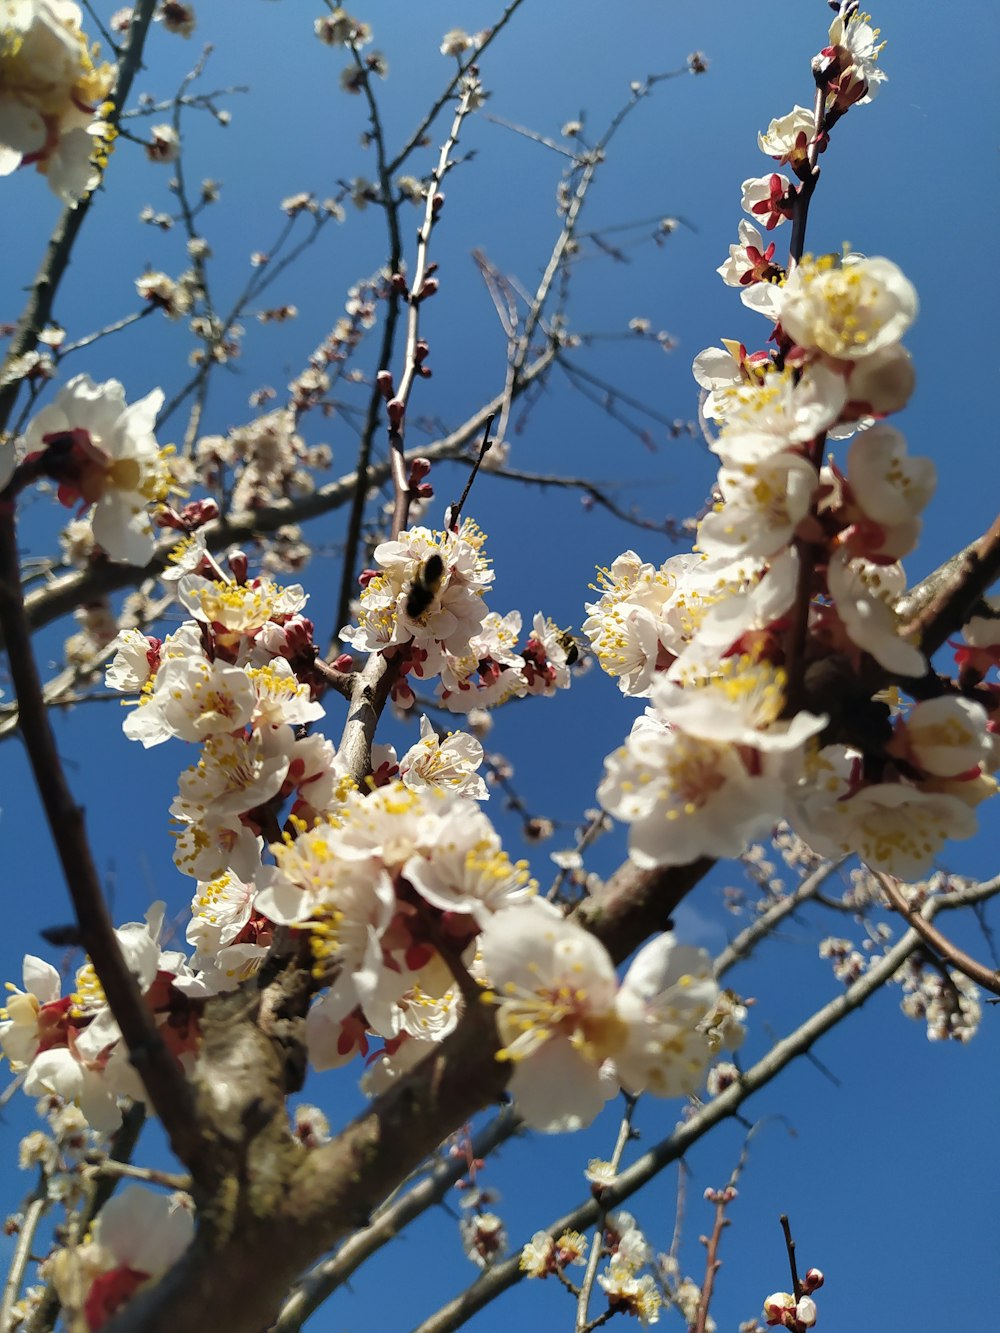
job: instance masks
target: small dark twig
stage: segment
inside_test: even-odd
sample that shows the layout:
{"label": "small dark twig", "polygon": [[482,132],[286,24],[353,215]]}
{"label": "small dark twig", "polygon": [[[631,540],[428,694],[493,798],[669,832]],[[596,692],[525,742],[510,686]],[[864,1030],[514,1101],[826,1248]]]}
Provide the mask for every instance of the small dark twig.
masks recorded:
{"label": "small dark twig", "polygon": [[797,1271],[795,1252],[795,1243],[792,1237],[788,1215],[781,1214],[780,1221],[784,1236],[796,1304],[801,1299],[803,1292],[802,1286]]}
{"label": "small dark twig", "polygon": [[454,532],[458,531],[461,512],[470,493],[473,484],[485,457],[493,443],[490,438],[490,433],[496,413],[491,413],[486,423],[483,440],[462,494],[459,500],[450,507],[449,515],[447,521],[447,527]]}

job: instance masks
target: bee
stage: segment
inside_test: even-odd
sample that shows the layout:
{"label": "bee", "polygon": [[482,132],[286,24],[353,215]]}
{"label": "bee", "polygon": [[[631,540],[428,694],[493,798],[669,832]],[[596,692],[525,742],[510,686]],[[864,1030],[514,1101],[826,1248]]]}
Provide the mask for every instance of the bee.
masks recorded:
{"label": "bee", "polygon": [[434,601],[445,575],[445,564],[440,554],[432,553],[423,564],[412,581],[407,592],[405,607],[406,616],[412,620],[416,620],[427,611]]}
{"label": "bee", "polygon": [[568,630],[558,632],[557,640],[566,653],[566,666],[572,666],[578,661],[580,654],[580,645]]}

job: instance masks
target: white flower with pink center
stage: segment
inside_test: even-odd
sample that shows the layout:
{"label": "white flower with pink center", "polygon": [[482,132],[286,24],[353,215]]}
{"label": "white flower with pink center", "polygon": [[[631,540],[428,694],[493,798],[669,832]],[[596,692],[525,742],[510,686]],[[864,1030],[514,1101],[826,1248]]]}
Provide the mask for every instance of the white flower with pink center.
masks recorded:
{"label": "white flower with pink center", "polygon": [[774,158],[781,164],[789,163],[793,165],[804,162],[815,128],[813,111],[797,104],[788,114],[770,121],[767,131],[758,134],[758,146],[763,153]]}
{"label": "white flower with pink center", "polygon": [[250,721],[256,701],[254,685],[243,670],[219,660],[209,662],[204,657],[191,655],[187,657],[172,657],[164,662],[157,673],[152,700],[154,707],[159,703],[164,728],[168,734],[189,742],[199,742],[211,736],[242,730]]}
{"label": "white flower with pink center", "polygon": [[322,718],[326,711],[323,705],[312,698],[310,687],[297,679],[288,660],[277,658],[261,666],[247,667],[245,674],[255,697],[250,724],[255,727],[303,726]]}
{"label": "white flower with pink center", "polygon": [[688,676],[683,687],[666,678],[656,682],[651,693],[655,705],[636,721],[626,744],[607,758],[598,797],[605,811],[629,825],[629,856],[642,867],[686,863],[702,855],[738,855],[749,840],[767,831],[785,810],[788,786],[798,778],[810,738],[823,728],[826,719],[802,712],[786,722],[780,718],[784,699],[783,673],[765,664],[731,657],[698,678]]}
{"label": "white flower with pink center", "polygon": [[44,1037],[64,1017],[60,1010],[66,1007],[59,1004],[61,995],[61,976],[52,965],[33,955],[26,955],[23,962],[23,992],[11,983],[6,983],[7,996],[0,1014],[0,1047],[15,1071],[26,1068],[34,1058]]}
{"label": "white flower with pink center", "polygon": [[200,760],[180,775],[178,795],[170,807],[172,815],[187,822],[224,823],[259,806],[278,793],[287,775],[294,735],[290,728],[270,729],[266,737],[259,732],[213,735],[204,743]]}
{"label": "white flower with pink center", "polygon": [[723,425],[723,433],[711,447],[730,465],[744,461],[741,450],[742,435],[747,434],[754,438],[754,452],[759,453],[761,436],[773,439],[772,451],[810,441],[837,421],[847,400],[847,387],[843,375],[815,360],[797,371],[787,366],[781,371],[767,363],[759,376],[714,391],[706,405],[706,411],[711,407],[712,417]]}
{"label": "white flower with pink center", "polygon": [[186,574],[178,583],[178,599],[196,620],[213,627],[219,633],[230,636],[235,643],[241,637],[254,638],[270,619],[293,615],[302,609],[308,599],[300,585],[281,586],[266,578],[258,578],[245,583],[207,579],[195,574]]}
{"label": "white flower with pink center", "polygon": [[28,455],[58,444],[68,450],[65,477],[60,480],[59,499],[66,504],[95,504],[91,520],[94,538],[111,559],[144,566],[154,551],[155,539],[149,513],[150,506],[166,498],[172,485],[165,452],[160,450],[153,433],[156,418],[165,398],[158,388],[136,403],[126,404],[123,386],[115,379],[97,385],[88,375],[77,375],[62,388],[53,403],[40,411],[24,433]]}
{"label": "white flower with pink center", "polygon": [[[763,222],[767,231],[771,231],[791,216],[792,187],[790,181],[779,173],[772,173],[766,177],[750,178],[742,183],[741,205],[744,210]],[[764,246],[755,242],[752,246],[757,253],[751,258],[756,270],[758,265],[769,268],[775,246],[769,246],[770,252],[765,258]],[[763,271],[755,280],[768,280]],[[741,240],[744,223],[741,222]]]}
{"label": "white flower with pink center", "polygon": [[490,796],[485,783],[478,771],[484,758],[483,747],[475,737],[463,732],[452,732],[440,737],[427,716],[422,716],[420,723],[421,738],[399,759],[399,777],[404,784],[412,789],[431,787],[475,800],[487,800]]}
{"label": "white flower with pink center", "polygon": [[[603,946],[585,930],[562,917],[549,903],[538,901],[499,912],[486,924],[481,941],[482,969],[493,990],[485,997],[497,1006],[497,1028],[503,1046],[499,1057],[514,1064],[510,1086],[520,1113],[530,1126],[546,1131],[577,1129],[589,1123],[620,1084],[636,1091],[647,1089],[657,1095],[673,1096],[697,1086],[710,1057],[707,1039],[695,1029],[712,1010],[717,993],[706,954],[692,950],[674,953],[672,940],[662,936],[641,949],[620,986],[611,960]],[[697,969],[693,975],[685,970],[689,963]]]}
{"label": "white flower with pink center", "polygon": [[873,784],[862,788],[847,798],[824,805],[816,799],[809,802],[809,827],[805,835],[812,849],[822,856],[838,857],[855,853],[873,869],[884,871],[910,883],[928,873],[948,839],[964,840],[973,836],[979,826],[974,812],[966,802],[948,793],[926,792],[902,782]]}

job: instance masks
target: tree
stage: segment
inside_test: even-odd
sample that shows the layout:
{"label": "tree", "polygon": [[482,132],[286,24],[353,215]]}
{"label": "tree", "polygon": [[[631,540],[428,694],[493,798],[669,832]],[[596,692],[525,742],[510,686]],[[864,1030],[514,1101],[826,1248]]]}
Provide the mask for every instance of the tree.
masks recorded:
{"label": "tree", "polygon": [[[583,228],[591,193],[643,104],[706,72],[700,53],[632,85],[599,134],[580,116],[557,135],[514,129],[561,165],[554,241],[533,285],[484,252],[475,267],[499,318],[490,376],[498,388],[457,413],[438,311],[458,285],[444,259],[490,64],[523,8],[514,0],[490,29],[444,37],[449,76],[416,128],[393,134],[381,105],[386,64],[365,23],[333,8],[314,28],[363,112],[370,179],[325,167],[321,189],[286,194],[280,233],[240,285],[212,263],[215,181],[192,186],[191,117],[226,122],[239,88],[203,92],[206,52],[166,103],[131,95],[156,15],[167,35],[190,35],[188,6],[145,3],[108,21],[114,65],[93,58],[75,7],[37,0],[4,17],[5,167],[36,165],[65,205],[12,338],[0,389],[6,436],[0,523],[0,620],[16,699],[5,725],[22,737],[74,907],[72,926],[46,925],[50,945],[86,951],[73,983],[33,954],[8,1005],[3,1048],[49,1122],[21,1148],[41,1179],[20,1223],[4,1317],[90,1328],[294,1328],[365,1260],[458,1182],[465,1187],[464,1246],[484,1275],[422,1327],[452,1328],[523,1276],[567,1276],[587,1247],[565,1233],[598,1228],[578,1294],[577,1328],[673,1302],[690,1327],[706,1329],[724,1229],[746,1153],[718,1185],[704,1279],[689,1284],[613,1211],[891,980],[932,1035],[967,1039],[979,1023],[978,987],[998,991],[987,931],[960,946],[944,912],[974,915],[997,889],[994,880],[937,873],[947,838],[971,838],[993,783],[997,524],[907,590],[898,561],[914,548],[935,472],[884,419],[907,405],[914,375],[901,341],[916,316],[916,289],[892,258],[806,254],[810,207],[843,122],[881,111],[879,43],[855,3],[840,8],[812,65],[815,103],[773,120],[760,143],[767,174],[743,183],[745,219],[720,274],[758,316],[759,351],[731,341],[698,356],[699,426],[665,411],[648,364],[641,392],[618,388],[608,340],[574,315],[588,255],[621,263],[635,240],[664,249],[702,220],[687,193],[676,215]],[[138,697],[123,729],[151,767],[181,744],[199,747],[173,798],[177,869],[196,883],[183,951],[159,908],[115,931],[86,824],[109,816],[93,798],[85,821],[55,741],[50,713],[109,693],[93,683],[108,662],[107,687]],[[662,434],[695,436],[718,478],[700,521],[648,519],[578,465],[570,475],[515,466],[519,432],[536,431],[556,372],[649,446]],[[556,855],[559,874],[547,894],[482,812],[483,768],[529,838],[549,833],[555,800],[475,739],[513,715],[539,733],[588,663],[567,697],[642,700],[599,754],[572,811],[599,800]],[[626,1105],[612,1163],[594,1167],[589,1199],[509,1258],[479,1159],[525,1125],[541,1134],[585,1126],[619,1090]],[[143,210],[146,236],[184,234],[188,266],[177,280],[151,264],[136,282],[141,308],[62,330],[62,294],[93,218],[113,209],[122,157],[173,170],[169,208]],[[282,334],[295,323],[285,284],[294,258],[319,282],[319,256],[349,207],[387,225],[360,233],[364,273],[286,391],[255,387],[248,421],[223,389],[251,316]],[[729,1055],[754,1017],[719,980],[809,901],[840,915],[822,947],[844,989],[742,1066]],[[581,629],[569,634],[548,604],[564,554],[553,522],[525,521],[516,507],[552,515],[572,491],[638,525],[635,552],[606,556]],[[721,857],[743,858],[751,921],[715,960],[669,933]],[[144,398],[109,377],[123,329],[157,320],[157,361],[193,344],[188,372],[163,373]],[[541,609],[501,616],[480,518],[491,486],[512,571],[518,551]],[[372,1051],[363,1107],[337,1131],[297,1094],[342,1063],[338,1096]],[[346,511],[335,593],[306,604],[295,577],[337,509]],[[694,1098],[679,1126],[629,1163],[636,1110],[658,1096]],[[769,1322],[806,1328],[820,1278],[793,1270],[792,1289],[767,1301]],[[42,684],[31,639],[73,610],[81,623],[56,674]],[[52,531],[34,497],[49,491],[78,514],[62,534],[62,561],[25,559]],[[67,1207],[34,1295],[15,1308],[28,1263],[55,1202]],[[127,1166],[146,1115],[160,1121],[174,1159],[168,1168]],[[674,338],[637,315],[626,330],[630,358],[671,350]],[[325,432],[355,430],[358,452],[349,475],[332,481]],[[424,714],[416,742],[383,749],[392,711]],[[165,804],[145,788],[134,815],[161,831]],[[111,1184],[128,1175],[186,1193],[190,1202]],[[754,840],[764,837],[801,881],[787,888]],[[432,367],[443,423],[418,417]],[[535,742],[537,768],[564,780],[557,751]],[[95,358],[93,377],[61,363],[81,352]],[[614,866],[609,815],[625,826]],[[831,897],[846,856],[862,862]],[[512,1093],[513,1107],[466,1127]],[[513,485],[543,488],[538,507]]]}

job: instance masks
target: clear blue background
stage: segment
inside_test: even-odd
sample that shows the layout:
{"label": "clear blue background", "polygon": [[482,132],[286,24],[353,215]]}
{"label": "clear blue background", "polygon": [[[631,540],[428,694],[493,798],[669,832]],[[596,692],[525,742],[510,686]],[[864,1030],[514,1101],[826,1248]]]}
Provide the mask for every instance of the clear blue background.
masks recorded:
{"label": "clear blue background", "polygon": [[[691,357],[727,335],[757,346],[768,330],[714,274],[737,233],[740,181],[771,169],[756,147],[756,131],[810,96],[809,58],[823,44],[830,11],[818,0],[766,5],[529,0],[482,61],[490,113],[552,137],[583,109],[594,136],[626,99],[629,80],[681,66],[695,48],[709,55],[710,73],[664,83],[622,128],[587,202],[582,230],[672,214],[690,220],[658,249],[647,243],[617,264],[586,246],[573,278],[572,325],[580,333],[622,333],[635,315],[679,338],[675,353],[625,341],[595,342],[580,363],[673,420],[696,417]],[[989,1285],[996,1272],[996,1017],[991,1007],[970,1047],[930,1045],[888,989],[818,1048],[837,1085],[804,1060],[751,1102],[746,1113],[763,1119],[724,1241],[713,1316],[727,1333],[788,1282],[777,1215],[791,1213],[802,1263],[826,1270],[819,1327],[924,1330],[989,1326]],[[941,478],[923,543],[906,564],[914,580],[987,526],[996,513],[995,150],[990,119],[998,49],[993,5],[968,4],[957,14],[922,0],[885,0],[874,17],[889,44],[881,60],[891,79],[873,105],[853,111],[834,133],[810,219],[809,246],[889,255],[918,285],[921,317],[907,339],[918,373],[918,392],[900,420],[913,452],[933,455]],[[311,35],[319,5],[198,3],[199,29],[189,43],[155,29],[136,89],[169,98],[206,40],[216,45],[200,89],[249,84],[252,93],[219,99],[234,115],[228,129],[193,111],[184,118],[187,180],[221,179],[223,200],[203,216],[216,303],[223,309],[247,279],[249,252],[269,248],[283,221],[278,201],[299,189],[330,196],[339,180],[375,174],[371,151],[360,146],[365,104],[337,89],[344,58]],[[419,441],[419,417],[453,428],[503,385],[504,346],[471,249],[533,288],[558,231],[553,193],[564,159],[480,116],[467,123],[460,147],[476,155],[452,174],[433,247],[442,289],[421,315],[435,376],[415,388],[409,442]],[[172,870],[166,809],[190,752],[176,741],[146,754],[123,739],[114,702],[58,714],[56,731],[120,920],[137,918],[159,896],[182,924],[192,884]],[[578,494],[522,489],[482,476],[469,509],[487,530],[498,576],[490,607],[579,625],[595,568],[630,546],[657,563],[673,550],[664,540],[581,508]],[[701,506],[714,471],[703,447],[654,425],[653,453],[568,388],[557,369],[514,442],[514,467],[590,477],[649,518],[682,517]],[[340,315],[347,286],[378,268],[386,250],[379,213],[350,211],[269,294],[266,304],[296,303],[300,318],[282,327],[249,321],[242,358],[215,376],[201,432],[220,432],[251,418],[247,395],[264,382],[281,390]],[[136,221],[143,204],[170,211],[169,171],[123,143],[82,237],[55,310],[73,339],[137,308],[133,282],[147,265],[176,274],[186,265],[181,227],[166,236]],[[513,760],[516,786],[532,810],[574,824],[592,801],[603,758],[626,734],[637,709],[596,671],[554,701],[525,703],[498,715],[490,745]],[[407,1330],[477,1274],[461,1253],[454,1222],[436,1211],[392,1245],[308,1325],[319,1330]],[[36,931],[67,919],[68,907],[18,741],[0,748],[7,927],[0,942],[0,975],[18,981],[24,951],[49,952]],[[498,5],[382,2],[357,6],[391,65],[380,92],[390,148],[406,137],[449,74],[440,36],[457,23],[473,31],[496,20]],[[511,1143],[487,1170],[515,1247],[583,1197],[586,1159],[611,1153],[617,1122],[610,1110],[589,1135]],[[851,921],[804,914],[731,980],[755,999],[745,1057],[752,1060],[839,989],[815,949],[821,934],[852,934]],[[169,394],[187,378],[185,328],[157,317],[66,361],[66,372],[122,379],[131,401],[159,385]],[[14,321],[59,209],[42,180],[28,172],[2,182],[0,320]],[[700,1282],[710,1211],[699,1195],[729,1177],[745,1132],[731,1123],[693,1151],[682,1266]],[[571,1301],[553,1284],[526,1283],[469,1324],[478,1333],[572,1326]],[[740,876],[721,869],[677,914],[683,937],[717,950],[742,924],[724,912],[721,890]],[[654,1245],[667,1249],[673,1227],[674,1172],[665,1173],[632,1206]],[[318,558],[304,576],[321,636],[333,629],[340,565]],[[966,874],[993,874],[996,815],[987,807],[981,841],[948,849],[947,867]],[[355,438],[345,419],[307,419],[306,437],[333,445],[335,476],[351,470]],[[357,1105],[353,1072],[315,1086],[335,1125]],[[38,501],[25,528],[26,554],[49,551],[57,517]],[[16,1097],[0,1126],[4,1163],[33,1121],[30,1105]],[[636,1117],[646,1143],[669,1131],[678,1107],[647,1099]],[[407,169],[427,173],[448,124],[442,117]],[[59,663],[64,626],[38,636],[42,666]],[[598,845],[592,868],[609,872],[623,852],[620,836]],[[8,1166],[2,1189],[11,1211],[30,1182]],[[435,474],[442,505],[460,485],[459,469],[445,464]],[[340,540],[342,514],[309,529],[318,546]],[[549,850],[569,843],[568,830],[529,854],[544,881]],[[490,804],[514,854],[521,854],[517,824]],[[384,738],[408,744],[412,735],[387,719]],[[967,925],[961,939],[983,957],[983,938]],[[419,214],[403,213],[408,256]],[[336,739],[342,721],[332,697],[328,732]],[[356,364],[372,368],[374,340]]]}

